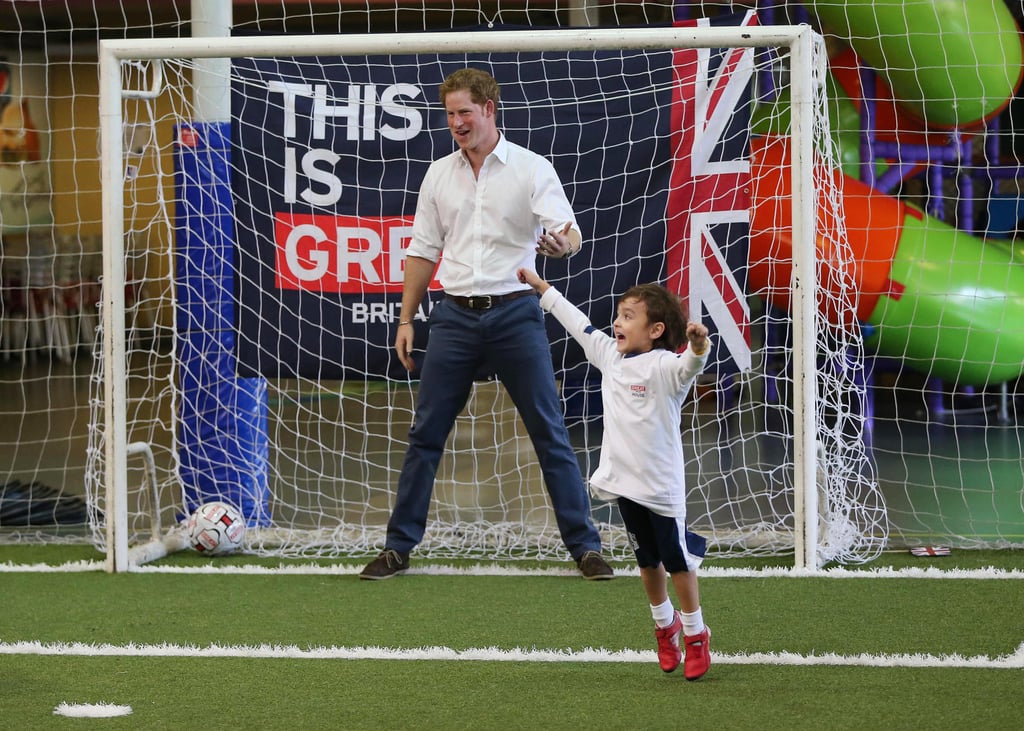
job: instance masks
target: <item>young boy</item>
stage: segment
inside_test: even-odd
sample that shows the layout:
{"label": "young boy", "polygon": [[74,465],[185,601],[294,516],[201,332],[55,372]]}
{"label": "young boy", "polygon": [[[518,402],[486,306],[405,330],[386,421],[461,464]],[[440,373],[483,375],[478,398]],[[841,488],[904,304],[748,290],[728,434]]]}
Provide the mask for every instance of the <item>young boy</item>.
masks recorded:
{"label": "young boy", "polygon": [[[706,541],[685,528],[684,460],[679,430],[682,404],[706,361],[710,345],[706,326],[688,322],[678,298],[660,285],[648,284],[632,287],[619,299],[612,337],[594,328],[586,316],[532,270],[518,269],[519,279],[539,292],[542,309],[553,314],[582,347],[589,361],[601,371],[604,426],[600,462],[590,481],[593,494],[601,499],[615,499],[630,537],[655,624],[659,663],[664,672],[673,672],[681,663],[680,633],[685,651],[684,676],[695,681],[705,674],[710,666],[709,630],[704,624],[699,599],[697,569],[705,551]],[[668,595],[666,574],[670,577],[682,611],[676,611]],[[687,350],[677,352],[688,341]]]}

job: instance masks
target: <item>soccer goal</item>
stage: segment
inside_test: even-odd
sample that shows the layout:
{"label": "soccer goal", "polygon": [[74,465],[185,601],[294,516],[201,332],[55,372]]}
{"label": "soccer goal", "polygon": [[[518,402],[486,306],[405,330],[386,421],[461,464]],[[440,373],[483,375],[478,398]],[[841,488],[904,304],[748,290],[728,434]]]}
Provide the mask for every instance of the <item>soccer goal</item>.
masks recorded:
{"label": "soccer goal", "polygon": [[[419,383],[402,369],[391,349],[400,305],[403,259],[420,179],[431,160],[453,149],[436,89],[447,73],[466,65],[488,69],[503,85],[498,124],[509,138],[552,159],[584,228],[585,252],[566,261],[538,261],[541,272],[589,314],[597,327],[610,327],[617,295],[639,281],[658,281],[678,291],[713,334],[714,356],[682,416],[689,522],[719,556],[791,555],[798,568],[865,561],[877,556],[886,540],[885,510],[866,455],[856,270],[844,233],[840,179],[826,112],[823,39],[806,26],[759,27],[752,13],[734,24],[696,23],[671,27],[105,41],[100,48],[104,252],[101,349],[96,359],[87,484],[95,542],[106,549],[108,570],[123,571],[186,546],[181,523],[200,503],[224,499],[238,507],[249,525],[244,549],[262,555],[363,557],[381,548]],[[421,556],[565,559],[530,441],[501,385],[482,373],[442,460]],[[596,467],[601,433],[600,384],[578,350],[553,323],[550,332],[566,417],[585,474]],[[615,507],[595,501],[592,512],[611,556],[631,556]],[[428,336],[426,319],[439,291],[433,286],[415,325],[418,348]],[[150,253],[143,272],[125,254],[141,247]]]}

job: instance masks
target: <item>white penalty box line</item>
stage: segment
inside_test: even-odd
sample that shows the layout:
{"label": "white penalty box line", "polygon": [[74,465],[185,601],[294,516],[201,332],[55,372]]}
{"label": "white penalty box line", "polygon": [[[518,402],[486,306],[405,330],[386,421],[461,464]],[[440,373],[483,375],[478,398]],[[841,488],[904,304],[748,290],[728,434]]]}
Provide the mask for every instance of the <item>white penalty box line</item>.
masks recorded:
{"label": "white penalty box line", "polygon": [[[444,647],[400,648],[372,647],[328,647],[302,648],[295,646],[262,645],[254,646],[198,646],[167,644],[152,645],[134,644],[120,645],[26,641],[0,644],[0,655],[27,655],[99,657],[199,658],[335,660],[387,660],[573,663],[637,663],[652,664],[657,661],[656,652],[650,651],[587,649],[583,650],[474,648],[460,650]],[[872,654],[846,655],[831,653],[804,655],[790,652],[712,653],[712,665],[839,666],[968,669],[1024,669],[1024,642],[1011,654],[999,657],[919,654]]]}
{"label": "white penalty box line", "polygon": [[[746,568],[713,566],[701,568],[701,579],[730,578],[776,578],[888,579],[963,580],[1024,580],[1024,570],[991,567],[974,569],[946,568],[934,564],[929,566],[894,568],[856,568],[800,569],[789,567]],[[207,564],[188,566],[168,566],[148,564],[131,567],[132,572],[169,574],[302,575],[358,575],[366,564],[283,562],[273,566],[268,565],[220,563],[213,561]],[[483,562],[472,565],[454,565],[432,560],[413,567],[406,573],[414,575],[537,577],[546,576],[579,576],[575,568],[553,567],[520,567],[509,561]],[[18,564],[11,562],[0,563],[0,573],[86,573],[103,571],[103,563],[98,561],[77,561],[60,564]],[[616,566],[614,575],[624,577],[639,577],[639,570],[632,564],[628,567]]]}

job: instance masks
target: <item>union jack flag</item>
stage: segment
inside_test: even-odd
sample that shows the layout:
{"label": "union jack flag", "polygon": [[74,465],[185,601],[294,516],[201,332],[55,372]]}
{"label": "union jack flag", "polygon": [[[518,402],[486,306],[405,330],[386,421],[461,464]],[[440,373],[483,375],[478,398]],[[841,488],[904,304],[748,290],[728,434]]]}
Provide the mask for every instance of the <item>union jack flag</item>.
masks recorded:
{"label": "union jack flag", "polygon": [[[719,373],[747,369],[751,366],[750,313],[746,298],[746,277],[750,215],[749,114],[751,81],[754,73],[754,48],[681,50],[675,53],[676,77],[674,107],[679,118],[673,121],[674,163],[667,215],[667,243],[668,287],[683,296],[689,307],[690,319],[702,321],[719,336],[715,356]],[[740,25],[757,25],[757,15],[749,11]]]}
{"label": "union jack flag", "polygon": [[910,551],[912,555],[920,557],[930,557],[947,556],[951,555],[951,550],[949,547],[935,546],[922,546],[910,548]]}

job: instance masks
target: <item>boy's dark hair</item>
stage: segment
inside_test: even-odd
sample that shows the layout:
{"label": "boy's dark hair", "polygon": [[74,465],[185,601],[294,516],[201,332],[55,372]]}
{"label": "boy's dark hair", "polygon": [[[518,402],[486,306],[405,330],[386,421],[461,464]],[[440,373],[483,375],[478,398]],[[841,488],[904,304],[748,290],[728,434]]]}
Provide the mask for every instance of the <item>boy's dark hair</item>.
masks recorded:
{"label": "boy's dark hair", "polygon": [[660,348],[676,352],[687,342],[686,332],[688,321],[688,313],[684,302],[676,295],[660,285],[651,283],[632,286],[622,296],[619,301],[636,300],[645,303],[649,324],[664,323],[664,332],[653,344],[654,348]]}
{"label": "boy's dark hair", "polygon": [[500,88],[496,80],[488,73],[482,70],[473,68],[464,68],[450,74],[439,87],[439,96],[442,106],[448,93],[461,90],[468,90],[473,103],[482,106],[489,100],[493,100],[496,108],[500,98]]}

